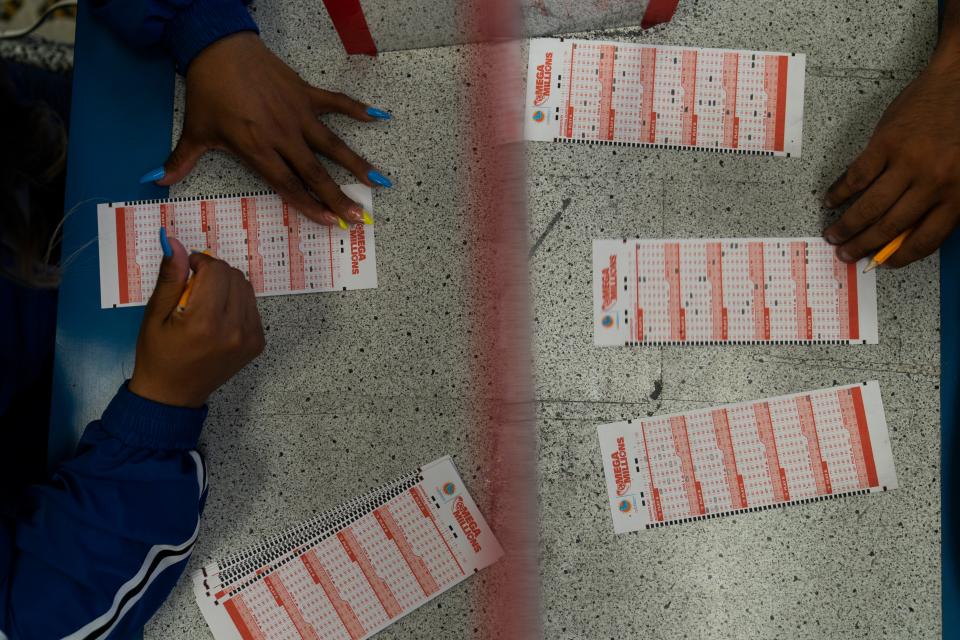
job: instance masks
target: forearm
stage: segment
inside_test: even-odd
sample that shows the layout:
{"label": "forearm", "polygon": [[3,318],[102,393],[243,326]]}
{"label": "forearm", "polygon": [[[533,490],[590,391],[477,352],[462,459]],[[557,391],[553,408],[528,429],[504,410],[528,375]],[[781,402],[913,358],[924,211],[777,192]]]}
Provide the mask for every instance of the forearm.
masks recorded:
{"label": "forearm", "polygon": [[183,73],[196,55],[209,45],[226,36],[242,31],[258,31],[246,7],[247,0],[92,0],[93,14],[132,47],[139,48],[163,45],[170,53]]}
{"label": "forearm", "polygon": [[938,62],[960,61],[960,0],[945,0],[942,27],[935,53],[934,60]]}
{"label": "forearm", "polygon": [[[6,560],[0,570],[0,630],[12,640],[61,637],[80,638],[128,637],[156,611],[176,582],[189,557],[198,530],[199,514],[205,498],[206,473],[195,447],[205,412],[154,404],[122,389],[100,421],[92,423],[83,435],[76,456],[62,465],[47,484],[31,487],[14,519],[4,520],[0,538],[7,543],[0,556]],[[58,609],[55,617],[48,614],[53,602]]]}

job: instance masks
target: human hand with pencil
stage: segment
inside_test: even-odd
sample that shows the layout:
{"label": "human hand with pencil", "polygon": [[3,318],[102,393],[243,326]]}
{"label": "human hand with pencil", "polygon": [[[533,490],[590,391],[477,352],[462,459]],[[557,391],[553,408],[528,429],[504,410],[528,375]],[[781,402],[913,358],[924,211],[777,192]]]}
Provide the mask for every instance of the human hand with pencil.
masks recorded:
{"label": "human hand with pencil", "polygon": [[160,241],[164,252],[156,287],[146,307],[137,344],[136,363],[128,388],[137,395],[166,405],[188,407],[202,407],[209,395],[261,353],[264,347],[264,337],[253,288],[242,272],[209,255],[198,253],[190,255],[176,238],[168,238],[161,228]]}
{"label": "human hand with pencil", "polygon": [[831,209],[852,201],[851,205],[838,221],[825,230],[824,237],[837,247],[837,257],[846,262],[854,262],[877,251],[873,261],[892,267],[901,267],[933,254],[960,222],[960,121],[956,118],[960,110],[960,30],[953,34],[945,27],[944,34],[928,67],[888,107],[866,147],[828,191],[824,204]]}

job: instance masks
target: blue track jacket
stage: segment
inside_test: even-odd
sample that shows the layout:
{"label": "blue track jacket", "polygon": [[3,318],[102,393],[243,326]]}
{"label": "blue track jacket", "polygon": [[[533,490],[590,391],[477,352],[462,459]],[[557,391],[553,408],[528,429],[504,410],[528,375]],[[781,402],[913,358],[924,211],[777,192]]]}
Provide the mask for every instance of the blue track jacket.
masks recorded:
{"label": "blue track jacket", "polygon": [[[24,494],[0,498],[0,640],[130,638],[156,612],[183,572],[197,536],[199,520],[206,496],[206,471],[196,447],[206,411],[165,406],[136,396],[123,385],[98,421],[88,424],[73,458],[61,464],[47,484],[30,487]],[[92,0],[95,14],[133,47],[162,46],[168,50],[182,73],[202,48],[231,33],[257,30],[242,0]],[[38,423],[23,428],[46,428]]]}
{"label": "blue track jacket", "polygon": [[205,466],[196,446],[207,410],[172,407],[146,400],[130,392],[124,383],[99,420],[86,427],[74,457],[61,465],[47,484],[30,487],[17,504],[3,506],[0,543],[0,628],[10,640],[68,638],[72,640],[129,637],[158,609],[182,573],[196,538],[207,487]]}

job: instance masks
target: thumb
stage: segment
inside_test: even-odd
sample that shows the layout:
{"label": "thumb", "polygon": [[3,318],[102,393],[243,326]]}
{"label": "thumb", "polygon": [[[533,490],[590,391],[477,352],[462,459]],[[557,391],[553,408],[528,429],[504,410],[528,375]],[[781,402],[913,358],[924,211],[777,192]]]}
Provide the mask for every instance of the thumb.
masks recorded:
{"label": "thumb", "polygon": [[164,254],[161,262],[156,286],[147,305],[146,316],[154,316],[163,319],[175,310],[180,297],[185,287],[190,270],[188,253],[182,244],[175,238],[167,238],[166,227],[160,227],[160,241]]}
{"label": "thumb", "polygon": [[156,185],[168,186],[180,181],[188,175],[205,152],[208,147],[197,141],[188,133],[184,133],[164,164],[164,176],[156,181]]}

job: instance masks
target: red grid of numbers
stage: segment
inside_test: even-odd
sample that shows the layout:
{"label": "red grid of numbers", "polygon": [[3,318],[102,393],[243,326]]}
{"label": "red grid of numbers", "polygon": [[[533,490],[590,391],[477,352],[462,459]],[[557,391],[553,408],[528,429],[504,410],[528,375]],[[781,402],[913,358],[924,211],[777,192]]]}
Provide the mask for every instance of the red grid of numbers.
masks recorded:
{"label": "red grid of numbers", "polygon": [[131,204],[116,209],[117,255],[120,288],[119,303],[125,304],[146,302],[152,292],[162,255],[157,237],[158,227],[165,225],[169,236],[179,239],[188,250],[207,250],[245,273],[259,296],[306,291],[328,291],[338,287],[344,276],[338,254],[350,255],[350,241],[334,229],[314,222],[289,209],[278,196],[260,195],[212,200],[193,200]]}
{"label": "red grid of numbers", "polygon": [[624,43],[593,43],[578,41],[565,50],[560,60],[557,89],[564,98],[559,113],[561,138],[579,141],[606,141],[762,152],[783,152],[787,92],[788,56],[777,54],[647,46]]}
{"label": "red grid of numbers", "polygon": [[453,532],[441,528],[427,506],[428,502],[420,486],[415,486],[311,548],[296,561],[286,563],[272,573],[222,601],[231,620],[243,638],[339,638],[357,640],[422,604],[431,596],[462,579],[465,574],[451,546]]}
{"label": "red grid of numbers", "polygon": [[646,454],[634,461],[650,521],[655,523],[836,494],[875,487],[878,483],[860,387],[827,390],[720,409],[698,410],[679,416],[644,419],[632,432],[635,450]]}
{"label": "red grid of numbers", "polygon": [[703,240],[699,241],[636,241],[635,249],[626,256],[629,262],[620,269],[634,313],[630,335],[635,342],[660,343],[708,342],[821,341],[854,340],[860,339],[856,265],[840,264],[828,243],[817,241],[774,241]]}

